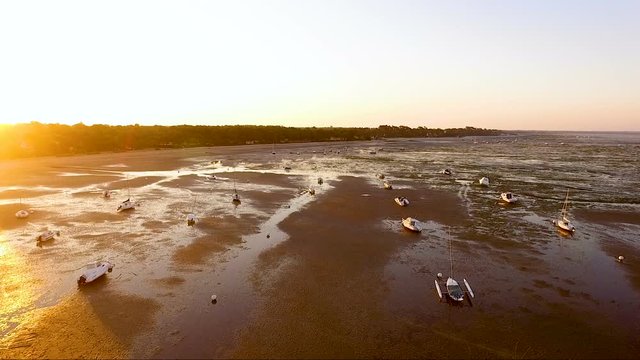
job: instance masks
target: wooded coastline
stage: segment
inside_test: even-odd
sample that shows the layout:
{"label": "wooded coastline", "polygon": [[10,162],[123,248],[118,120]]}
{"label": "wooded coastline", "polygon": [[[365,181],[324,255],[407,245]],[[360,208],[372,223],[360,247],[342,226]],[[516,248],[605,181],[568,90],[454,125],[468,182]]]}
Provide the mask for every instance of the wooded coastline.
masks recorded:
{"label": "wooded coastline", "polygon": [[73,125],[31,123],[26,124],[4,125],[0,127],[0,159],[24,158],[28,157],[73,155],[147,149],[177,148],[255,144],[269,144],[335,141],[356,141],[387,138],[455,137],[470,136],[493,136],[503,134],[500,130],[469,127],[448,129],[382,125],[376,128],[356,127],[299,127],[240,125],[208,126],[202,125],[152,126],[130,125],[124,126],[94,125],[88,126],[81,123]]}

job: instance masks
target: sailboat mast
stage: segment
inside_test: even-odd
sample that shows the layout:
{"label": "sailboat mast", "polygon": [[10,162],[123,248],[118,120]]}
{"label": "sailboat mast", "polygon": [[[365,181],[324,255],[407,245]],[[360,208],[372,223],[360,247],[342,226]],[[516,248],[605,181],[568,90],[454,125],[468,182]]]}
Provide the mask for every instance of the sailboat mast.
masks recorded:
{"label": "sailboat mast", "polygon": [[566,215],[568,207],[568,200],[569,190],[567,190],[567,194],[566,195],[564,205],[563,203],[562,214],[563,216],[567,216]]}
{"label": "sailboat mast", "polygon": [[453,267],[452,250],[452,240],[449,232],[450,253],[450,277],[453,278]]}

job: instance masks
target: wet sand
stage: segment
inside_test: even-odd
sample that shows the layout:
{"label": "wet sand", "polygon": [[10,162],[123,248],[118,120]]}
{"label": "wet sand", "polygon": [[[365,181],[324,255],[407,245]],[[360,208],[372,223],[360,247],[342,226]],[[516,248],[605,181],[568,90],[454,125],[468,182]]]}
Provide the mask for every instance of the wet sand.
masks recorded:
{"label": "wet sand", "polygon": [[[258,146],[147,151],[5,162],[0,167],[17,175],[0,181],[0,214],[0,358],[200,358],[223,357],[252,358],[574,358],[635,358],[640,350],[640,252],[637,245],[638,215],[625,199],[623,210],[591,207],[588,197],[574,211],[579,229],[573,237],[558,234],[548,219],[557,213],[558,199],[526,194],[521,205],[509,207],[496,204],[496,193],[507,187],[508,180],[492,175],[496,187],[482,188],[452,177],[444,177],[425,167],[405,175],[393,165],[393,157],[420,143],[397,141],[398,153],[386,142],[383,158],[368,155],[371,143],[348,144],[361,149],[348,151],[344,144],[298,144],[278,147],[278,156],[271,155],[271,146]],[[436,272],[449,273],[448,239],[453,239],[456,279],[468,278],[477,294],[472,305],[456,306],[438,302],[433,283]],[[94,259],[115,260],[114,272],[79,290],[75,281],[83,264]],[[408,215],[424,221],[425,229],[421,234],[406,232],[399,221]],[[46,228],[62,232],[56,239],[37,248],[34,233]],[[117,214],[115,209],[129,191],[138,208]],[[19,197],[34,211],[28,219],[15,219]],[[374,173],[386,172],[395,189],[385,191]],[[341,159],[321,157],[328,145],[344,152]],[[397,207],[392,198],[405,195],[412,202],[408,208]],[[195,226],[186,227],[185,216],[194,211],[199,218]],[[243,202],[235,207],[230,201],[235,187]],[[100,198],[102,188],[116,189],[111,199]],[[314,197],[303,191],[310,185],[318,191]],[[210,294],[218,294],[218,304],[210,304]],[[625,263],[614,261],[618,254],[625,254]],[[324,186],[316,183],[319,175],[325,178]],[[336,167],[339,160],[349,167]],[[283,164],[294,168],[285,173]]]}

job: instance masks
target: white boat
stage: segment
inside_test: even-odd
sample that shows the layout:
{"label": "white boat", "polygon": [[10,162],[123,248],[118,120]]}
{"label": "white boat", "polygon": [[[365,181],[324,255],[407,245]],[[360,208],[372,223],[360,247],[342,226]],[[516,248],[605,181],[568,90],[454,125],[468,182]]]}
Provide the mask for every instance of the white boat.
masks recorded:
{"label": "white boat", "polygon": [[[27,210],[23,209],[21,209],[15,213],[16,218],[21,219],[27,218],[30,214]],[[20,207],[22,204],[21,198],[20,197]]]}
{"label": "white boat", "polygon": [[400,196],[402,197],[397,197],[394,199],[396,203],[400,206],[404,207],[409,205],[409,201],[407,198]]}
{"label": "white boat", "polygon": [[307,191],[310,195],[315,195],[315,189],[311,187],[309,187]]}
{"label": "white boat", "polygon": [[479,184],[483,186],[489,186],[489,178],[485,177],[483,177],[479,180]]}
{"label": "white boat", "polygon": [[392,185],[389,182],[385,181],[383,183],[384,189],[390,190],[392,189]]}
{"label": "white boat", "polygon": [[112,271],[114,264],[107,261],[100,261],[87,264],[83,273],[77,281],[78,285],[83,285],[92,282],[106,273]]}
{"label": "white boat", "polygon": [[37,242],[41,242],[53,240],[56,235],[59,236],[59,232],[55,232],[48,230],[47,230],[37,236],[36,239]]}
{"label": "white boat", "polygon": [[452,173],[450,169],[447,168],[440,171],[442,172],[439,173],[446,175],[451,175]]}
{"label": "white boat", "polygon": [[403,219],[402,220],[402,225],[407,229],[414,232],[420,232],[422,231],[422,227],[419,221],[410,217]]}
{"label": "white boat", "polygon": [[129,199],[127,199],[120,204],[117,209],[117,212],[119,212],[135,208],[135,204]]}
{"label": "white boat", "polygon": [[111,194],[112,193],[108,190],[104,190],[102,194],[103,198],[110,198]]}
{"label": "white boat", "polygon": [[518,201],[518,198],[510,192],[504,192],[506,193],[502,193],[500,197],[502,201],[503,201],[510,204]]}
{"label": "white boat", "polygon": [[568,206],[568,199],[569,191],[567,191],[567,193],[563,207],[561,213],[561,217],[560,219],[554,220],[554,224],[559,228],[564,231],[572,233],[575,232],[575,228],[571,223],[567,216]]}

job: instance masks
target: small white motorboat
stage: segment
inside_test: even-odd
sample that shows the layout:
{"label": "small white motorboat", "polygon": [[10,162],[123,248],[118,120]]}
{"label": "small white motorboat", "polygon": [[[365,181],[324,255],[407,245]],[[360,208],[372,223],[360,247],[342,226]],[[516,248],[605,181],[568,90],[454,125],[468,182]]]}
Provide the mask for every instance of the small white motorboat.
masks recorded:
{"label": "small white motorboat", "polygon": [[391,184],[392,183],[390,183],[386,181],[383,182],[384,189],[391,190],[393,188]]}
{"label": "small white motorboat", "polygon": [[402,225],[407,229],[413,232],[420,232],[422,231],[422,227],[419,221],[410,217],[403,219],[402,220]]}
{"label": "small white motorboat", "polygon": [[500,197],[502,201],[503,201],[509,204],[514,203],[518,201],[518,198],[510,192],[504,192],[506,193],[502,193]]}
{"label": "small white motorboat", "polygon": [[22,209],[15,213],[16,218],[21,219],[27,218],[30,214],[27,210]]}
{"label": "small white motorboat", "polygon": [[196,224],[197,218],[195,214],[188,214],[187,217],[187,224],[188,226],[192,226]]}
{"label": "small white motorboat", "polygon": [[37,242],[43,242],[53,240],[55,236],[59,236],[59,232],[54,232],[50,230],[47,230],[37,236],[36,239]]}
{"label": "small white motorboat", "polygon": [[93,281],[100,277],[106,273],[112,271],[114,264],[107,261],[99,261],[97,262],[90,263],[85,266],[85,270],[82,274],[77,281],[79,286]]}
{"label": "small white motorboat", "polygon": [[397,197],[394,199],[396,203],[400,206],[404,207],[409,205],[409,201],[406,197],[400,196],[402,197]]}
{"label": "small white motorboat", "polygon": [[440,171],[442,172],[439,173],[446,175],[451,175],[452,173],[450,169],[447,168]]}
{"label": "small white motorboat", "polygon": [[485,177],[483,177],[479,180],[479,184],[483,186],[489,186],[489,178]]}
{"label": "small white motorboat", "polygon": [[135,208],[135,204],[129,199],[127,199],[120,204],[117,209],[117,212],[133,209]]}
{"label": "small white motorboat", "polygon": [[571,223],[567,216],[568,206],[568,196],[569,192],[567,190],[567,193],[563,207],[561,213],[561,218],[553,221],[554,224],[560,229],[570,233],[574,233],[575,231],[575,227]]}

